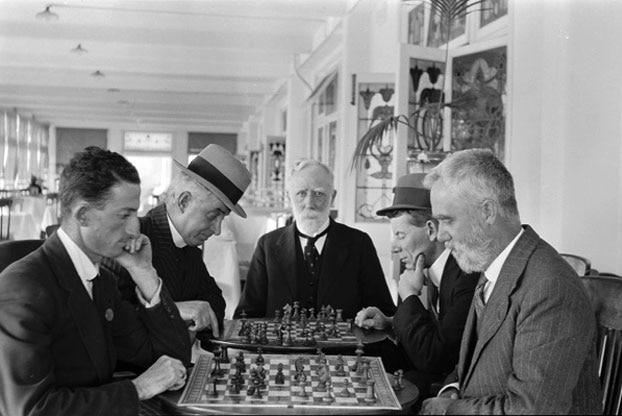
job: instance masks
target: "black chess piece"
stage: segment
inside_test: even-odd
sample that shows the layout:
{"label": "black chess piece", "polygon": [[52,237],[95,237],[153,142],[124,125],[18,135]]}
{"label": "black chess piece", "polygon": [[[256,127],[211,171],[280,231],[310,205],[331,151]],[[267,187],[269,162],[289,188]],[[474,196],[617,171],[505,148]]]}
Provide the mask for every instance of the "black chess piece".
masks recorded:
{"label": "black chess piece", "polygon": [[257,356],[255,362],[258,365],[264,365],[265,361],[265,360],[262,354],[263,351],[262,348],[258,348],[257,351]]}
{"label": "black chess piece", "polygon": [[403,372],[404,373],[402,369],[400,369],[393,373],[396,377],[396,381],[394,385],[393,384],[393,389],[396,391],[400,391],[404,389],[404,386],[402,380],[403,376]]}
{"label": "black chess piece", "polygon": [[275,376],[275,383],[278,384],[284,384],[283,364],[281,363],[279,363],[277,367],[277,373]]}
{"label": "black chess piece", "polygon": [[349,380],[350,379],[346,378],[344,380],[344,385],[343,389],[340,393],[340,396],[343,397],[351,397],[352,393],[350,392],[348,388],[349,386]]}

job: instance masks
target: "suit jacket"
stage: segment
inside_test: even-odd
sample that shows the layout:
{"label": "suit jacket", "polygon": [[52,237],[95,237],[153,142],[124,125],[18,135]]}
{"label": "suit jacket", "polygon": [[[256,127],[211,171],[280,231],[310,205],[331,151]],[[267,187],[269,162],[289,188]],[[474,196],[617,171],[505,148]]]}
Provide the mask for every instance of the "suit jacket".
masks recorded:
{"label": "suit jacket", "polygon": [[[175,246],[168,222],[166,207],[162,204],[152,209],[144,217],[139,218],[141,233],[147,235],[151,241],[153,257],[152,262],[159,276],[166,285],[171,296],[175,302],[197,300],[208,301],[217,318],[222,331],[226,303],[220,289],[214,279],[209,273],[203,260],[203,254],[199,248],[186,246],[182,249]],[[133,303],[137,303],[133,289],[135,285],[127,272],[108,263],[114,270],[119,280],[119,286],[124,297]]]}
{"label": "suit jacket", "polygon": [[[374,305],[378,307],[386,314],[393,315],[395,308],[382,271],[373,243],[367,234],[332,220],[322,252],[322,266],[318,283],[316,311],[323,305],[330,305],[334,308],[343,309],[343,318],[353,318],[362,307]],[[235,314],[237,318],[244,309],[248,317],[273,317],[275,311],[297,300],[297,264],[296,225],[293,223],[287,226],[273,231],[262,236],[259,240],[250,265],[245,286]]]}
{"label": "suit jacket", "polygon": [[164,354],[180,359],[188,366],[190,359],[190,344],[186,327],[165,289],[161,293],[161,303],[152,308],[134,307],[121,299],[113,276],[100,269],[101,292],[105,301],[105,308],[113,312],[111,321],[101,317],[83,285],[65,249],[57,235],[52,235],[39,249],[8,267],[0,276],[0,415],[38,414],[45,415],[80,415],[137,414],[139,401],[135,387],[129,380],[112,382],[112,376],[117,358],[144,367],[151,365],[159,357]]}
{"label": "suit jacket", "polygon": [[461,399],[451,402],[446,414],[516,414],[520,413],[543,414],[600,414],[602,409],[600,385],[597,374],[596,345],[596,319],[585,289],[578,276],[553,248],[538,236],[531,227],[527,226],[503,265],[498,279],[481,317],[479,337],[475,333],[475,312],[471,306],[462,341],[458,369]]}
{"label": "suit jacket", "polygon": [[458,361],[458,357],[462,335],[475,288],[479,278],[479,274],[466,274],[458,266],[453,256],[449,255],[443,271],[439,292],[439,313],[437,319],[431,311],[424,307],[418,296],[410,296],[399,305],[393,320],[394,331],[412,363],[419,370],[434,374],[447,374],[454,368]]}

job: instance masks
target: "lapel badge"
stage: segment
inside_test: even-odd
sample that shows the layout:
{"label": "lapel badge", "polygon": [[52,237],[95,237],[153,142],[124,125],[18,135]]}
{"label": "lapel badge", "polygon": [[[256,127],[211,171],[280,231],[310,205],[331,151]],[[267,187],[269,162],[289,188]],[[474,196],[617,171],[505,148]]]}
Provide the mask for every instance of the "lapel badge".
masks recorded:
{"label": "lapel badge", "polygon": [[112,309],[111,308],[107,308],[105,312],[105,319],[109,322],[111,322],[112,321],[114,317],[114,313]]}

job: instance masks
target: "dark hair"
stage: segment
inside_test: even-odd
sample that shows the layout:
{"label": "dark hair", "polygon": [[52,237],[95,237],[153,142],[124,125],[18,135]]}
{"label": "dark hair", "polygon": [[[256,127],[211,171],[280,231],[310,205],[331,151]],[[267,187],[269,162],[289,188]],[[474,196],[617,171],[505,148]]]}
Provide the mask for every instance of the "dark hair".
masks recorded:
{"label": "dark hair", "polygon": [[121,155],[117,153],[92,146],[86,148],[81,152],[77,152],[71,159],[63,171],[60,180],[59,198],[63,217],[69,214],[72,204],[78,199],[83,199],[98,207],[103,206],[110,194],[110,189],[122,181],[140,185],[140,179],[136,168]]}
{"label": "dark hair", "polygon": [[424,210],[404,209],[398,209],[386,212],[384,215],[389,218],[396,218],[401,216],[405,214],[409,214],[409,223],[419,228],[424,226],[428,221],[432,221],[436,223],[438,221],[432,217],[432,211],[428,209]]}

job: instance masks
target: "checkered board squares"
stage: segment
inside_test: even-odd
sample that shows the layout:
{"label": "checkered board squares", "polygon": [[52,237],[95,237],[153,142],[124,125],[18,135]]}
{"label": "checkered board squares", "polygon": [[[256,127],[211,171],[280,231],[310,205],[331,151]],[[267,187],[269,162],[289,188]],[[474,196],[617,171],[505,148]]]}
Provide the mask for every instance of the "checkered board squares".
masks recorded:
{"label": "checkered board squares", "polygon": [[[328,336],[327,340],[320,340],[317,331],[315,334],[315,339],[318,347],[329,344],[333,345],[337,344],[345,346],[356,346],[358,340],[362,335],[361,329],[357,327],[351,328],[349,322],[337,322],[336,324],[340,334],[339,336]],[[244,336],[238,335],[242,326],[242,320],[231,320],[226,326],[223,340],[238,343],[248,344]],[[277,337],[275,331],[275,322],[270,320],[262,319],[247,319],[246,321],[252,325],[265,322],[267,325],[267,333],[268,343],[263,345],[274,346],[283,346],[277,342]],[[300,323],[292,322],[292,330],[291,335],[292,341],[292,345],[297,347],[304,346],[305,337],[303,333],[303,327]],[[307,324],[312,330],[316,328],[317,323],[313,321]],[[255,344],[252,345],[262,346],[259,343]]]}
{"label": "checkered board squares", "polygon": [[[345,376],[338,376],[336,368],[338,357],[333,355],[326,355],[332,386],[333,402],[326,402],[327,391],[319,391],[320,378],[318,371],[320,367],[316,355],[300,355],[264,354],[264,368],[266,372],[265,387],[260,389],[261,397],[247,394],[250,380],[250,369],[255,367],[256,354],[245,354],[244,359],[247,371],[243,373],[244,383],[237,394],[232,391],[231,378],[235,371],[235,357],[230,358],[231,363],[222,363],[221,368],[224,373],[221,377],[212,375],[215,364],[211,356],[203,355],[199,357],[178,404],[182,406],[231,407],[257,406],[270,407],[298,407],[360,409],[365,408],[395,410],[400,410],[401,407],[390,384],[381,361],[378,357],[362,357],[369,362],[369,378],[375,382],[374,389],[375,402],[364,401],[367,394],[367,375],[349,370],[356,362],[356,356],[343,356]],[[307,379],[305,389],[306,397],[301,394],[303,387],[294,380],[297,358],[301,358]],[[284,384],[276,384],[277,364],[283,364]],[[348,379],[349,398],[341,396]],[[216,395],[212,395],[215,380]]]}

